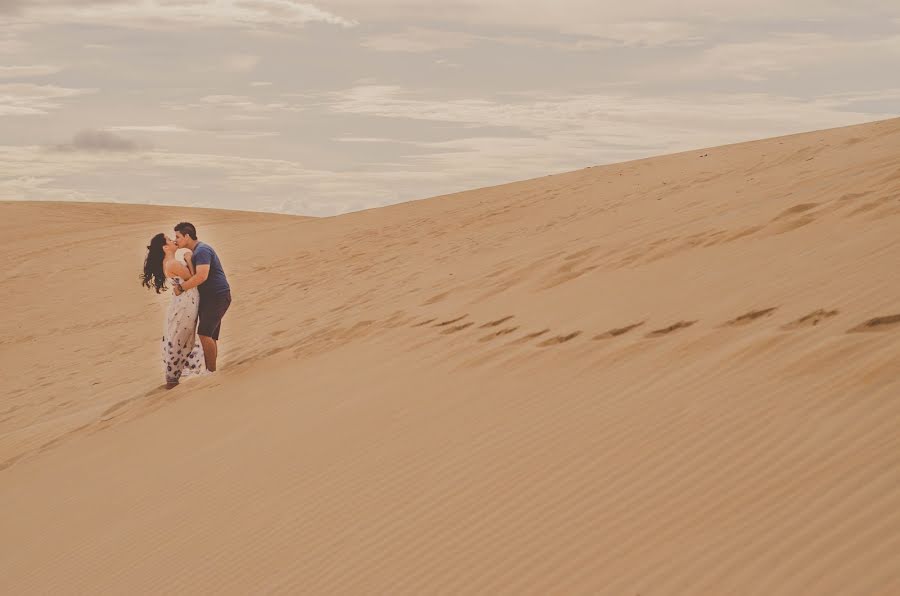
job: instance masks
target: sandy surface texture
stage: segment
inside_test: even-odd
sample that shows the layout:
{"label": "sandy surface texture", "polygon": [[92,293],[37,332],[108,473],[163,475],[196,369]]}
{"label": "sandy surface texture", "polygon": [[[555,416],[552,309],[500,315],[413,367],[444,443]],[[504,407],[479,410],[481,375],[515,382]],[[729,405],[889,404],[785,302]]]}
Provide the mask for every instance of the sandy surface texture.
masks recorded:
{"label": "sandy surface texture", "polygon": [[[578,171],[329,218],[94,203],[0,203],[0,243],[7,267],[0,281],[0,536],[0,593],[634,594],[900,594],[900,129],[896,120],[700,150]],[[188,219],[223,260],[235,300],[223,323],[218,371],[166,391],[158,352],[168,292],[156,296],[137,281],[150,237]]]}

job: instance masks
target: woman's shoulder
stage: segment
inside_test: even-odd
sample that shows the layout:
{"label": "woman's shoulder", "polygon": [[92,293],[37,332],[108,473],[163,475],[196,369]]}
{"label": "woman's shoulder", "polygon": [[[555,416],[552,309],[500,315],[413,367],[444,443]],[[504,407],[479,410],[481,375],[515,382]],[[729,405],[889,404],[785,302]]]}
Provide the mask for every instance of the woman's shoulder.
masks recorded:
{"label": "woman's shoulder", "polygon": [[175,266],[180,265],[185,268],[187,265],[182,255],[176,254],[171,259],[163,260],[163,270],[166,275],[169,276],[175,275]]}

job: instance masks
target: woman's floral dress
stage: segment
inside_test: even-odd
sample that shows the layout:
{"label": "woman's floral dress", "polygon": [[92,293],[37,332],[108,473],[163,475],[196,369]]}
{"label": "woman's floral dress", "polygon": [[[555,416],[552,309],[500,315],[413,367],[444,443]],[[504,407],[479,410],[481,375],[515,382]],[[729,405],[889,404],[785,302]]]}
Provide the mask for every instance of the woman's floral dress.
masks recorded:
{"label": "woman's floral dress", "polygon": [[[192,288],[177,296],[173,293],[168,308],[162,344],[163,364],[167,383],[176,384],[182,379],[194,375],[201,375],[207,373],[202,347],[196,333],[200,296],[197,288]],[[179,276],[173,276],[168,279],[172,285],[184,282]],[[177,259],[186,266],[183,255],[176,255]]]}

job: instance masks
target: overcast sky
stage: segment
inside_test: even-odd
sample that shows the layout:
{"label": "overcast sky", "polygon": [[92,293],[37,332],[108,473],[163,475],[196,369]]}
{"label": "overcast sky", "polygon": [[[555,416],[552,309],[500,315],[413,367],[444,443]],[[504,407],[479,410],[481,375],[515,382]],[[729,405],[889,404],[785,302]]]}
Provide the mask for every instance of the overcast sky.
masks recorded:
{"label": "overcast sky", "polygon": [[103,201],[168,204],[328,215],[652,155],[900,116],[900,1],[733,0],[477,0],[325,0],[308,3],[286,0],[0,0],[0,199]]}

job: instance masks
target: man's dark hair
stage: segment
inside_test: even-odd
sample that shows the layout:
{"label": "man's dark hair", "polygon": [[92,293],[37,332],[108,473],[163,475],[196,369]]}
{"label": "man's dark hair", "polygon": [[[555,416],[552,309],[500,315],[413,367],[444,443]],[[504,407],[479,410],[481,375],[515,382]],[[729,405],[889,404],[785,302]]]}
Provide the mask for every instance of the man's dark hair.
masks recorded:
{"label": "man's dark hair", "polygon": [[193,224],[186,222],[181,222],[174,227],[174,231],[179,232],[183,235],[187,235],[194,240],[197,240],[197,235],[195,226]]}

